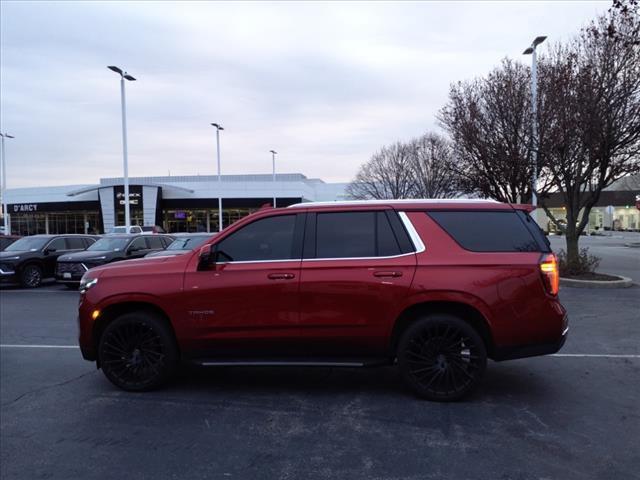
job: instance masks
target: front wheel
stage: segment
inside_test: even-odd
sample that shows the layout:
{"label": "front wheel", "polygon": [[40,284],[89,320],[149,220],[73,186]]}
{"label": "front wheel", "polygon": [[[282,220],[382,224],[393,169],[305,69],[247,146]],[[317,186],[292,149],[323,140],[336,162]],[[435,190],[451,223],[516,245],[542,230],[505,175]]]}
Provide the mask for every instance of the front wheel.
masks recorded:
{"label": "front wheel", "polygon": [[23,268],[21,273],[20,280],[21,285],[26,288],[35,288],[40,286],[42,282],[43,274],[42,268],[38,265],[32,264],[33,265],[28,265]]}
{"label": "front wheel", "polygon": [[446,314],[438,314],[419,319],[405,331],[400,340],[397,353],[398,363],[403,379],[413,391],[421,397],[436,401],[452,401],[457,400],[468,394],[476,387],[482,376],[486,366],[487,354],[483,340],[474,328],[459,318]]}
{"label": "front wheel", "polygon": [[136,312],[123,315],[109,324],[100,337],[98,351],[100,365],[106,377],[116,386],[126,391],[149,391],[166,383],[175,371],[178,361],[177,347],[173,335],[165,323],[154,315],[146,312]]}

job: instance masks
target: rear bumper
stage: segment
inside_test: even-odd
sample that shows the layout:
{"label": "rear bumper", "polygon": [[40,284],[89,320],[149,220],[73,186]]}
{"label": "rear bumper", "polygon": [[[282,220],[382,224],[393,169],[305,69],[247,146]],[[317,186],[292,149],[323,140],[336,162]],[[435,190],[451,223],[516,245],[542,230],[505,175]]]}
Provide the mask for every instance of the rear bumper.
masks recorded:
{"label": "rear bumper", "polygon": [[547,355],[557,353],[563,346],[565,344],[569,329],[568,322],[568,317],[565,315],[563,319],[563,330],[561,336],[557,341],[549,343],[534,344],[500,347],[495,347],[492,357],[493,360],[498,361],[510,360],[529,357]]}

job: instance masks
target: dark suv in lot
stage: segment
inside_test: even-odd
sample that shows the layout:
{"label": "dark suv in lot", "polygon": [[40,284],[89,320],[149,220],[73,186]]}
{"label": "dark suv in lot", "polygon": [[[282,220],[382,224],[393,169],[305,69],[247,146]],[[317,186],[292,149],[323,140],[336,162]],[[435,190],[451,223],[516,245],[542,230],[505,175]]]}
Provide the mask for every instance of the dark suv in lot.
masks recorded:
{"label": "dark suv in lot", "polygon": [[94,243],[98,237],[87,235],[35,235],[22,238],[9,245],[4,251],[0,252],[0,279],[4,282],[19,282],[23,287],[32,288],[39,287],[43,279],[54,277],[57,257],[65,254],[82,251]]}
{"label": "dark suv in lot", "polygon": [[86,251],[60,256],[57,261],[55,275],[58,282],[65,284],[71,288],[77,288],[83,275],[91,268],[113,262],[130,259],[141,258],[150,253],[164,250],[173,241],[172,237],[163,235],[125,234],[111,234],[103,237],[92,245]]}
{"label": "dark suv in lot", "polygon": [[567,313],[557,298],[559,282],[557,263],[542,232],[528,214],[529,206],[467,200],[416,200],[301,204],[283,209],[265,209],[238,221],[197,250],[180,256],[152,258],[95,268],[82,277],[79,313],[81,351],[86,360],[96,361],[112,384],[129,391],[149,390],[166,382],[183,361],[205,366],[318,365],[333,367],[396,365],[407,385],[422,398],[443,401],[459,399],[471,391],[482,377],[488,359],[503,360],[554,353],[562,347],[568,331]]}

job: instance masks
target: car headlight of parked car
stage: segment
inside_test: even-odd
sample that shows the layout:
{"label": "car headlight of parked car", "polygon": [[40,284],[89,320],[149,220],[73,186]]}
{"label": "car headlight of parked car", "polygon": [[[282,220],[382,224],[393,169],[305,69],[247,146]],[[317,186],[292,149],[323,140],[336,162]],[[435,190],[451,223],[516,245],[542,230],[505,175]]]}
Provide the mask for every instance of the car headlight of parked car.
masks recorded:
{"label": "car headlight of parked car", "polygon": [[12,257],[6,257],[1,260],[18,260],[22,257],[18,256],[14,256]]}
{"label": "car headlight of parked car", "polygon": [[83,277],[80,282],[80,286],[79,289],[81,293],[84,293],[94,286],[98,283],[98,278]]}

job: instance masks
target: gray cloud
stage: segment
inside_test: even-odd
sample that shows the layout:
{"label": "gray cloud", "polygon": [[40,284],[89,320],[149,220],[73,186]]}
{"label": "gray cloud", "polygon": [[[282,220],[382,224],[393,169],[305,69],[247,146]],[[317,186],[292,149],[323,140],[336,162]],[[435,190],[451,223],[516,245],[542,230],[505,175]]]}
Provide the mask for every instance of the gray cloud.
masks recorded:
{"label": "gray cloud", "polygon": [[507,55],[517,58],[534,35],[547,34],[553,39],[564,39],[595,15],[608,7],[609,2],[427,2],[419,3],[339,2],[317,3],[125,2],[3,2],[1,21],[1,128],[17,136],[7,144],[9,186],[97,182],[98,177],[121,175],[120,108],[118,78],[104,67],[110,63],[126,67],[140,80],[127,85],[131,175],[215,173],[214,132],[208,122],[217,121],[226,126],[222,136],[223,168],[224,173],[269,172],[269,149],[279,150],[278,170],[301,173],[334,181],[348,181],[360,164],[384,143],[409,138],[435,126],[434,116],[444,102],[451,82],[483,74]]}

